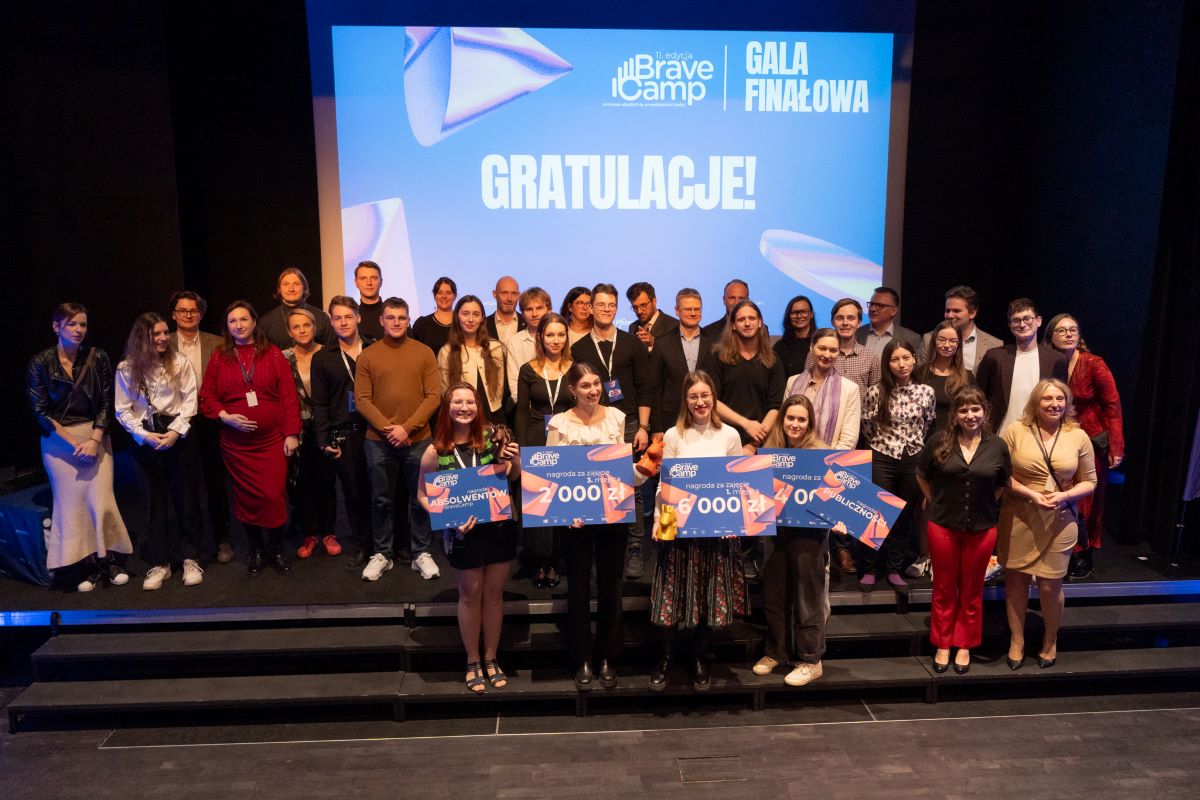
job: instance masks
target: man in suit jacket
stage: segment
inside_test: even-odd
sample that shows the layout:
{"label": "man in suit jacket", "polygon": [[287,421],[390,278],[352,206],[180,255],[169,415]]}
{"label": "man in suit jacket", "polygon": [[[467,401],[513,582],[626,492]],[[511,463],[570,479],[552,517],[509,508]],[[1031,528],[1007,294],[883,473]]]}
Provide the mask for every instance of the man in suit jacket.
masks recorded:
{"label": "man in suit jacket", "polygon": [[749,299],[747,282],[736,278],[729,281],[724,288],[723,293],[724,315],[719,319],[702,327],[702,332],[714,341],[720,340],[728,320],[729,313],[735,305],[743,300]]}
{"label": "man in suit jacket", "polygon": [[869,323],[860,327],[856,333],[856,341],[881,356],[884,348],[892,339],[902,339],[909,342],[915,353],[921,339],[917,333],[894,322],[900,307],[899,293],[890,287],[882,286],[876,288],[867,306]]}
{"label": "man in suit jacket", "polygon": [[[217,548],[217,558],[220,563],[227,563],[232,560],[233,554],[230,542],[230,522],[226,489],[226,475],[218,438],[221,423],[198,414],[192,420],[189,438],[195,439],[204,478],[214,542]],[[177,292],[170,298],[169,305],[176,327],[170,338],[174,347],[190,361],[196,373],[198,386],[201,382],[215,348],[223,342],[223,338],[200,330],[200,324],[207,309],[206,301],[197,293],[185,290]]]}
{"label": "man in suit jacket", "polygon": [[675,424],[681,407],[683,380],[689,372],[699,370],[714,374],[716,361],[713,351],[716,342],[703,333],[699,326],[702,312],[702,300],[698,290],[685,288],[677,292],[675,309],[678,316],[678,327],[674,333],[663,336],[657,340],[650,359],[650,370],[652,389],[652,432],[663,433]]}
{"label": "man in suit jacket", "polygon": [[1020,298],[1009,303],[1007,315],[1016,343],[991,349],[984,356],[977,373],[977,383],[987,398],[991,407],[989,418],[997,432],[1001,432],[1021,417],[1032,390],[1041,379],[1057,378],[1065,383],[1068,378],[1068,364],[1063,354],[1045,345],[1038,345],[1037,336],[1042,320],[1033,302],[1026,298]]}
{"label": "man in suit jacket", "polygon": [[[951,288],[945,295],[944,319],[951,321],[955,328],[961,333],[963,342],[963,361],[968,370],[976,372],[986,353],[990,350],[1003,345],[1002,340],[983,331],[975,326],[974,322],[979,306],[979,296],[971,287],[962,285]],[[918,363],[923,363],[932,358],[931,342],[932,331],[922,337],[918,354]]]}
{"label": "man in suit jacket", "polygon": [[654,348],[655,338],[678,328],[679,320],[658,310],[654,287],[649,282],[636,282],[628,288],[626,295],[637,318],[629,327],[629,333],[633,334],[652,352]]}
{"label": "man in suit jacket", "polygon": [[496,310],[486,317],[485,323],[489,336],[507,347],[509,340],[517,333],[526,329],[526,322],[523,316],[517,313],[517,306],[520,295],[518,282],[512,276],[503,276],[498,281],[492,293],[496,303]]}
{"label": "man in suit jacket", "polygon": [[[618,294],[614,285],[601,283],[594,287],[592,293],[594,325],[591,332],[573,345],[571,351],[573,361],[588,363],[595,367],[603,382],[602,403],[616,407],[625,413],[625,441],[633,443],[635,455],[648,445],[652,402],[649,357],[646,347],[633,335],[617,329],[613,323],[617,309]],[[644,504],[641,492],[635,492],[635,521],[630,525],[627,543],[625,573],[630,578],[640,577],[644,571],[643,546],[643,522]]]}

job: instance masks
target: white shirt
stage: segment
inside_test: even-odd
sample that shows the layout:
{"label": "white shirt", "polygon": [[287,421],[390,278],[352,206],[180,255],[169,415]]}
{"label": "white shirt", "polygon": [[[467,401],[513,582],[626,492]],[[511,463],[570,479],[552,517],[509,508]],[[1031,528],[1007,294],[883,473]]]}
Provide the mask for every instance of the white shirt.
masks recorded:
{"label": "white shirt", "polygon": [[709,425],[688,427],[681,434],[677,426],[673,426],[664,433],[664,458],[691,458],[737,456],[742,455],[742,446],[739,434],[733,426],[726,423],[718,429]]}
{"label": "white shirt", "polygon": [[527,328],[514,334],[504,345],[507,352],[507,378],[512,398],[517,396],[519,371],[523,365],[533,360],[536,355],[536,346],[534,338]]}
{"label": "white shirt", "polygon": [[198,380],[202,379],[203,372],[202,363],[202,350],[201,339],[199,331],[191,341],[187,340],[182,332],[177,332],[177,350],[187,357]]}
{"label": "white shirt", "polygon": [[515,313],[510,322],[504,324],[497,315],[493,317],[497,332],[497,336],[502,344],[507,345],[508,341],[518,332],[518,319]]}
{"label": "white shirt", "polygon": [[[976,358],[978,337],[976,327],[972,325],[970,334],[963,336],[962,343],[963,363],[965,367],[973,373],[977,362]],[[931,341],[931,350],[933,346]]]}
{"label": "white shirt", "polygon": [[[128,362],[123,360],[118,366],[116,374],[114,404],[118,421],[134,438],[139,445],[145,443],[145,436],[153,431],[146,425],[153,405],[153,412],[177,417],[168,428],[185,437],[190,429],[190,420],[198,411],[197,385],[196,374],[187,357],[177,352],[174,358],[175,382],[168,380],[161,365],[147,382],[145,394],[140,387],[130,385],[131,378]],[[147,402],[147,393],[151,402]]]}
{"label": "white shirt", "polygon": [[1036,347],[1027,352],[1018,351],[1016,355],[1006,414],[998,430],[1006,430],[1010,425],[1021,417],[1031,394],[1040,379],[1040,360],[1039,351]]}

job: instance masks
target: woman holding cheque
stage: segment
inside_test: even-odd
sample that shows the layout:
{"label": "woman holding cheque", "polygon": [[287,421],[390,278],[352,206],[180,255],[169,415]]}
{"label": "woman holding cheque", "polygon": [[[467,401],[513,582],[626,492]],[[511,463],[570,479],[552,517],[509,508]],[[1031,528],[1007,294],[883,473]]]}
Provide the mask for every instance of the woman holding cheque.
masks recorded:
{"label": "woman holding cheque", "polygon": [[[677,627],[694,628],[692,670],[693,687],[697,691],[708,691],[710,681],[704,654],[710,626],[723,627],[736,615],[747,615],[748,603],[743,574],[743,558],[740,544],[735,537],[660,540],[663,504],[659,495],[652,536],[660,542],[651,593],[650,620],[662,629],[662,653],[648,680],[651,691],[665,690],[672,664],[673,648]],[[683,406],[675,426],[667,430],[664,437],[663,458],[733,457],[743,455],[739,432],[730,425],[722,423],[716,409],[716,392],[712,379],[703,370],[686,374],[682,387]]]}
{"label": "woman holding cheque", "polygon": [[[516,554],[516,530],[511,521],[480,524],[474,515],[463,524],[445,531],[443,539],[448,560],[458,573],[458,593],[457,618],[467,657],[466,687],[473,693],[483,694],[488,683],[494,689],[504,689],[508,680],[496,661],[503,616],[503,587]],[[493,440],[494,430],[482,422],[485,414],[477,389],[459,380],[451,385],[443,397],[432,442],[422,456],[418,486],[418,502],[429,512],[430,504],[426,489],[426,477],[433,472],[503,463],[510,479],[520,474],[519,447],[515,442],[499,443]],[[484,644],[482,663],[479,646],[481,630]]]}
{"label": "woman holding cheque", "polygon": [[[571,656],[577,666],[575,685],[581,690],[591,690],[597,677],[603,688],[615,688],[618,675],[611,663],[621,652],[623,646],[621,592],[624,555],[628,531],[628,524],[603,524],[584,526],[582,520],[577,519],[566,534],[568,555],[568,626]],[[577,445],[624,445],[625,414],[617,408],[599,405],[603,390],[602,380],[595,367],[585,362],[574,362],[565,376],[575,406],[550,418],[546,440],[548,446]],[[597,596],[597,620],[595,644],[592,637],[590,614],[590,587],[593,558],[596,566]],[[599,673],[594,675],[591,667],[594,650],[599,650]],[[633,469],[634,485],[641,485],[647,476]]]}
{"label": "woman holding cheque", "polygon": [[[764,568],[763,601],[768,630],[765,655],[751,668],[755,675],[769,675],[782,663],[789,663],[795,666],[784,679],[790,686],[803,686],[823,676],[822,659],[825,649],[825,628],[828,609],[828,579],[829,547],[827,530],[778,526],[773,550]],[[766,441],[766,448],[827,449],[816,430],[816,413],[811,400],[802,393],[786,399]],[[842,535],[847,533],[844,523],[838,522],[831,530]]]}

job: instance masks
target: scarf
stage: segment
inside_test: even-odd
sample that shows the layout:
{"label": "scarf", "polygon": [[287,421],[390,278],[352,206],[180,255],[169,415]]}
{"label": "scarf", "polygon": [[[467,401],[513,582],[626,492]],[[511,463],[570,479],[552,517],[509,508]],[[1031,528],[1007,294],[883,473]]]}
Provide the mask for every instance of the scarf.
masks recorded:
{"label": "scarf", "polygon": [[[833,447],[836,440],[835,435],[840,408],[841,394],[840,387],[843,376],[832,370],[817,391],[813,403],[816,416],[815,429],[820,439]],[[805,370],[790,383],[785,394],[786,398],[796,394],[803,394],[803,388],[812,380],[809,371]],[[796,386],[800,387],[798,391],[792,391]]]}

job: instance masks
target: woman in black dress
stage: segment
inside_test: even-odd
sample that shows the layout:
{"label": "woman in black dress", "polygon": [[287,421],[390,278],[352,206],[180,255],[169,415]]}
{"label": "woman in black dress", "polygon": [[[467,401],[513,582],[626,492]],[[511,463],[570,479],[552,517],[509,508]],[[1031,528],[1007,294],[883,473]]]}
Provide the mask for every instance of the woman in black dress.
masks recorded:
{"label": "woman in black dress", "polygon": [[781,330],[783,335],[774,343],[773,349],[784,366],[784,375],[791,376],[804,372],[806,361],[810,348],[812,336],[815,330],[813,308],[811,302],[806,296],[798,295],[790,300],[786,308]]}
{"label": "woman in black dress", "polygon": [[[558,314],[550,313],[541,322],[535,335],[535,359],[521,366],[518,378],[515,437],[522,447],[542,447],[546,445],[546,432],[550,417],[570,409],[573,401],[565,377],[572,364],[571,352],[568,343],[568,329],[566,320]],[[561,581],[556,566],[558,532],[556,528],[533,528],[525,533],[528,548],[535,559],[533,585],[537,588],[555,588]]]}
{"label": "woman in black dress", "polygon": [[412,326],[411,333],[412,338],[427,345],[436,355],[448,341],[454,317],[453,307],[457,298],[457,285],[451,278],[443,276],[436,280],[433,289],[435,312],[417,318]]}
{"label": "woman in black dress", "polygon": [[[458,575],[458,622],[467,657],[466,685],[471,692],[482,694],[488,685],[495,689],[503,689],[508,680],[496,661],[503,616],[503,588],[515,556],[516,530],[512,521],[481,523],[473,516],[460,526],[443,531],[443,541],[448,560]],[[493,440],[493,429],[484,424],[483,406],[476,388],[459,380],[444,394],[433,440],[422,457],[417,490],[419,503],[428,511],[429,501],[426,491],[426,477],[432,472],[502,463],[510,480],[520,474],[519,447],[514,441],[498,446]],[[483,660],[479,659],[481,632],[483,641]]]}

